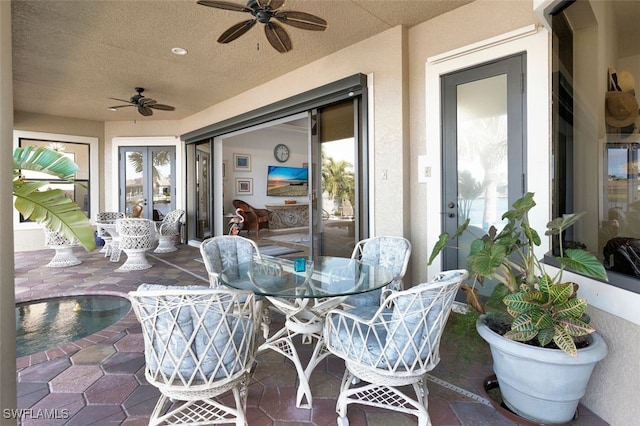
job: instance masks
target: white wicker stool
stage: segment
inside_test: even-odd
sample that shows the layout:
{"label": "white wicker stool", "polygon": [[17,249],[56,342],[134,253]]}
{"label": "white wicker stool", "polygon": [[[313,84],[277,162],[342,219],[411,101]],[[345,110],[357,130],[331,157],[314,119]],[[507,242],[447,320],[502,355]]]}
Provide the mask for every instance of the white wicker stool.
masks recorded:
{"label": "white wicker stool", "polygon": [[141,270],[153,267],[148,261],[145,253],[152,248],[155,242],[155,227],[153,221],[148,219],[136,218],[116,219],[116,229],[119,236],[119,249],[125,252],[127,259],[116,271],[122,271]]}
{"label": "white wicker stool", "polygon": [[73,254],[73,247],[79,245],[78,241],[74,239],[71,241],[61,233],[46,228],[44,229],[45,235],[45,245],[55,250],[55,255],[46,266],[51,267],[64,267],[77,265],[83,263]]}

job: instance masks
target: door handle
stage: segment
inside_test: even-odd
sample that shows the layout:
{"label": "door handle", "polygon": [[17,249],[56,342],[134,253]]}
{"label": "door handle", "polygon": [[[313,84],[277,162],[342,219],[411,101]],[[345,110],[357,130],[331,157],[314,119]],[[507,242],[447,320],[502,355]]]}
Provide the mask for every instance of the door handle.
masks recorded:
{"label": "door handle", "polygon": [[[455,209],[456,205],[454,202],[450,201],[447,203],[447,207],[450,209]],[[455,218],[456,216],[455,211],[451,212],[451,211],[447,213],[447,217],[450,218]]]}

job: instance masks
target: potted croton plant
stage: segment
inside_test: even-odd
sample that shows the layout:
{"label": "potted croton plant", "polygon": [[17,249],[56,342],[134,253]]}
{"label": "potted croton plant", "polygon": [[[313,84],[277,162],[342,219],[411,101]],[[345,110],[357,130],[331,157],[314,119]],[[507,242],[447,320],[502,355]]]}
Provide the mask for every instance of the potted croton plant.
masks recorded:
{"label": "potted croton plant", "polygon": [[[577,297],[578,284],[563,280],[564,269],[599,279],[606,279],[606,270],[594,255],[584,249],[562,249],[562,233],[581,217],[582,213],[564,215],[548,223],[545,236],[557,236],[560,248],[556,259],[560,266],[556,274],[550,275],[542,262],[535,256],[534,248],[542,243],[539,233],[530,227],[528,213],[535,205],[532,192],[513,203],[513,208],[502,215],[508,222],[500,232],[493,226],[483,235],[474,237],[467,260],[472,283],[464,287],[468,304],[482,314],[475,325],[481,337],[489,343],[494,362],[493,366],[503,400],[509,409],[518,415],[535,422],[547,424],[559,424],[568,422],[574,417],[580,399],[584,394],[595,364],[607,355],[607,345],[589,324],[586,301]],[[498,283],[487,301],[481,301],[475,284],[482,284],[488,278]],[[436,244],[429,259],[429,265],[448,244],[449,234],[443,233]],[[468,219],[456,232],[456,237],[470,231]]]}

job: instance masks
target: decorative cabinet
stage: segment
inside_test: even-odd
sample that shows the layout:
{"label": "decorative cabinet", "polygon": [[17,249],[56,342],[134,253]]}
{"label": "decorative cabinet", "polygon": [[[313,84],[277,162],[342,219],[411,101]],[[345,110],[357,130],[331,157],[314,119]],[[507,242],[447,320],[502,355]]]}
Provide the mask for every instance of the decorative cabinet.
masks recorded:
{"label": "decorative cabinet", "polygon": [[268,204],[264,206],[270,211],[269,222],[269,229],[274,230],[301,227],[308,227],[309,223],[309,205],[297,203],[295,204]]}

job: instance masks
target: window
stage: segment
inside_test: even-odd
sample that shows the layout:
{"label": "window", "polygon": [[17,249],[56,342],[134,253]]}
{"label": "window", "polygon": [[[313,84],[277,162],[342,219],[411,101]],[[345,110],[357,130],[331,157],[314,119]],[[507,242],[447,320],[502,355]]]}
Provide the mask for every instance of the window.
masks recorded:
{"label": "window", "polygon": [[[49,148],[61,152],[75,162],[79,166],[75,176],[76,185],[59,180],[49,174],[25,171],[25,178],[29,180],[37,180],[49,182],[51,188],[59,188],[66,192],[67,196],[75,201],[89,218],[97,212],[98,194],[98,189],[92,185],[92,173],[97,172],[97,146],[98,142],[97,138],[75,136],[22,131],[14,131],[14,147],[21,147],[32,146]],[[26,221],[16,212],[16,223],[22,223],[26,225],[31,221]]]}
{"label": "window", "polygon": [[562,1],[552,13],[553,73],[552,77],[553,157],[552,173],[553,187],[553,216],[582,211],[586,214],[565,237],[564,246],[581,245],[597,254],[609,271],[609,283],[640,293],[640,204],[640,188],[638,177],[640,138],[639,132],[638,105],[634,77],[640,77],[640,40],[631,33],[625,33],[627,19],[635,23],[640,17],[640,2],[612,1]]}

